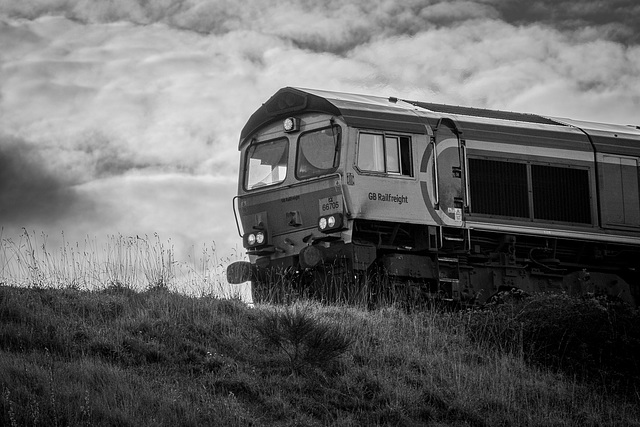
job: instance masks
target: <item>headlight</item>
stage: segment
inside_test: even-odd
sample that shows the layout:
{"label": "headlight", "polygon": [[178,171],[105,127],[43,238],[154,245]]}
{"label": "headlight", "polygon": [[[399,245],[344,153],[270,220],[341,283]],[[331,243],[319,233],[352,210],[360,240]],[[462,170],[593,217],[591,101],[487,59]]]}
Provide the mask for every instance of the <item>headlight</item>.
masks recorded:
{"label": "headlight", "polygon": [[323,232],[328,233],[334,232],[343,229],[343,214],[339,213],[331,214],[332,215],[323,216],[318,219],[318,229]]}
{"label": "headlight", "polygon": [[247,243],[250,245],[254,245],[256,242],[256,235],[254,234],[249,234],[247,237]]}
{"label": "headlight", "polygon": [[244,235],[243,243],[245,248],[253,248],[260,247],[266,245],[268,240],[267,235],[265,231],[258,231],[256,232],[252,232]]}

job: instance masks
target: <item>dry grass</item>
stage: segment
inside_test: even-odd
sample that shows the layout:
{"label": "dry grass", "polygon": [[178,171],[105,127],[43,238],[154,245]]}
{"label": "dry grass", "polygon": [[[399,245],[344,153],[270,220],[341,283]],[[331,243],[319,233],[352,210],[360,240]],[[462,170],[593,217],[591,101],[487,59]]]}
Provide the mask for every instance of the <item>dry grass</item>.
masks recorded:
{"label": "dry grass", "polygon": [[640,397],[640,311],[623,302],[602,297],[571,297],[565,294],[542,294],[524,297],[518,293],[507,292],[502,295],[507,302],[469,311],[465,318],[465,329],[469,338],[480,345],[506,353],[516,354],[531,364],[559,370],[592,383],[602,388],[604,392],[613,391]]}
{"label": "dry grass", "polygon": [[[67,242],[62,233],[62,244],[58,247],[50,246],[47,235],[23,230],[17,239],[3,238],[0,229],[0,284],[49,288],[71,288],[85,290],[94,290],[112,286],[120,286],[137,290],[160,287],[195,295],[212,295],[224,297],[234,297],[234,287],[227,284],[224,272],[226,267],[232,260],[229,256],[220,258],[213,242],[210,246],[203,246],[197,255],[195,251],[185,259],[177,260],[171,239],[164,241],[156,233],[152,236],[134,236],[112,235],[99,243],[96,238],[86,238],[84,242]],[[241,255],[235,254],[233,260],[239,259]]]}
{"label": "dry grass", "polygon": [[[96,291],[69,289],[39,289],[0,286],[0,405],[3,425],[337,425],[544,426],[548,425],[615,426],[639,425],[638,397],[603,394],[591,385],[554,371],[528,365],[520,355],[485,348],[469,340],[459,314],[430,311],[410,313],[390,307],[371,311],[346,306],[325,306],[315,303],[282,307],[265,305],[249,308],[239,301],[187,296],[166,290],[135,291],[119,286]],[[306,349],[314,347],[314,330],[323,342],[339,344],[321,360],[307,357]],[[264,331],[273,319],[290,326],[278,329],[280,340],[271,338]],[[291,350],[295,342],[300,343],[298,357]]]}

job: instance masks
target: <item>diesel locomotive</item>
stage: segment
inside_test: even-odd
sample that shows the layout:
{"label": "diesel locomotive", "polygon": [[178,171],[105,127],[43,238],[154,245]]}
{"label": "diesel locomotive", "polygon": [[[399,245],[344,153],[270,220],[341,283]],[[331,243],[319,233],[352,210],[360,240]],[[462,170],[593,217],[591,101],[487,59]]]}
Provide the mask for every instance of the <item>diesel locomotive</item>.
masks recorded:
{"label": "diesel locomotive", "polygon": [[[294,285],[288,292],[326,299],[365,293],[374,294],[402,288],[417,298],[435,298],[469,304],[483,303],[504,289],[519,289],[525,292],[566,292],[572,294],[603,294],[635,305],[640,302],[640,193],[639,186],[640,126],[618,125],[382,97],[287,87],[280,90],[254,112],[240,133],[239,150],[241,154],[238,193],[233,202],[236,222],[250,261],[239,261],[227,266],[229,283],[251,282],[254,300],[265,300],[283,277]],[[383,285],[369,286],[373,277],[384,278]]]}

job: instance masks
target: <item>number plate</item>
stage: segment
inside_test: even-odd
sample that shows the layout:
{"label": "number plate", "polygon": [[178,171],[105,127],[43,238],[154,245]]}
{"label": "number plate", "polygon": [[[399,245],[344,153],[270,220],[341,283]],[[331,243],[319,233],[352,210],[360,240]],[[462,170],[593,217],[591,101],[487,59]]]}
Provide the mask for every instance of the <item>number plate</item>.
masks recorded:
{"label": "number plate", "polygon": [[343,210],[342,199],[341,195],[335,195],[335,196],[324,198],[319,200],[319,211],[321,216],[334,213],[342,213]]}

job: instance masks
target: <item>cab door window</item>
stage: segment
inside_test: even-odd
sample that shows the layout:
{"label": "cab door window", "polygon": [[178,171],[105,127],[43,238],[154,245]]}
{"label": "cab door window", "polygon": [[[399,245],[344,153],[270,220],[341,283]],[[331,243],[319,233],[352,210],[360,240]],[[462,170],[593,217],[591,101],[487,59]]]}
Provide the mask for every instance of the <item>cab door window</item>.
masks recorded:
{"label": "cab door window", "polygon": [[358,151],[358,166],[361,170],[379,172],[385,172],[384,152],[383,141],[383,135],[363,133],[361,133],[359,138]]}
{"label": "cab door window", "polygon": [[387,172],[392,173],[401,173],[400,161],[399,146],[397,137],[385,137],[385,147],[387,168]]}

